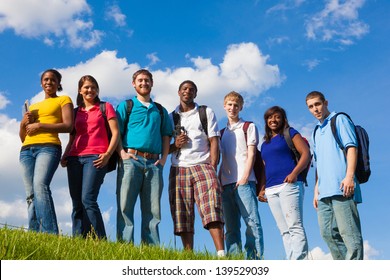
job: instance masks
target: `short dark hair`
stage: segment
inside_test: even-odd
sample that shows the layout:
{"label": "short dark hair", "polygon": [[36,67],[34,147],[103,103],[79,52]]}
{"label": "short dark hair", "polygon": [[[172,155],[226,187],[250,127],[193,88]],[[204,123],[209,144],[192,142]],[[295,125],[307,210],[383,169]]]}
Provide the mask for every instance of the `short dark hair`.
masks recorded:
{"label": "short dark hair", "polygon": [[310,99],[319,97],[324,103],[326,99],[324,95],[324,94],[318,91],[314,91],[310,92],[309,94],[307,94],[306,98],[306,102]]}
{"label": "short dark hair", "polygon": [[62,91],[63,89],[61,84],[62,76],[59,72],[60,71],[58,71],[54,69],[48,69],[44,71],[41,75],[41,82],[42,80],[44,75],[49,72],[54,74],[57,79],[58,85],[57,91]]}
{"label": "short dark hair", "polygon": [[282,128],[280,132],[279,130],[279,134],[283,134],[283,132],[284,128],[289,127],[289,125],[286,112],[282,107],[278,106],[274,106],[270,108],[264,113],[265,129],[265,134],[263,138],[267,143],[271,140],[272,136],[272,132],[270,128],[268,127],[267,122],[269,117],[276,113],[277,113],[281,114],[282,118]]}
{"label": "short dark hair", "polygon": [[153,81],[153,76],[149,70],[145,69],[141,69],[139,70],[138,70],[134,73],[132,77],[134,83],[134,80],[135,82],[137,76],[141,74],[145,74],[145,75],[149,76],[149,77],[152,83]]}
{"label": "short dark hair", "polygon": [[183,85],[187,83],[191,84],[194,88],[195,89],[195,93],[197,93],[198,90],[196,85],[193,81],[189,80],[187,80],[183,81],[182,83],[180,83],[179,87],[179,91]]}

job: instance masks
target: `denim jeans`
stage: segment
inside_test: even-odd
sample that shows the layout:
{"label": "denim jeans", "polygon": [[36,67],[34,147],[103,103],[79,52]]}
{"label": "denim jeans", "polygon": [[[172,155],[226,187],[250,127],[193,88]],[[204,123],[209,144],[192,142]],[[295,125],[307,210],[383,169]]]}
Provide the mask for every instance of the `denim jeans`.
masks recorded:
{"label": "denim jeans", "polygon": [[99,192],[107,170],[107,165],[102,168],[97,168],[93,165],[93,161],[97,159],[99,155],[89,155],[91,156],[69,157],[68,158],[67,168],[69,189],[73,207],[72,212],[72,230],[73,236],[81,235],[85,237],[88,233],[93,232],[98,238],[105,238],[106,234],[101,212],[97,201]]}
{"label": "denim jeans", "polygon": [[25,187],[26,197],[28,209],[28,224],[29,230],[57,234],[59,233],[57,221],[52,194],[50,188],[50,184],[55,172],[58,167],[61,155],[61,147],[53,145],[33,145],[21,150],[19,159],[21,166],[22,176]]}
{"label": "denim jeans", "polygon": [[364,255],[363,248],[363,243],[360,220],[356,204],[352,198],[346,198],[342,196],[334,196],[332,197],[324,198],[318,201],[318,211],[317,211],[320,230],[322,237],[329,247],[333,259],[340,260],[351,260],[355,259],[362,260]]}
{"label": "denim jeans", "polygon": [[256,195],[255,182],[250,182],[245,185],[241,185],[236,189],[236,183],[223,186],[222,199],[225,224],[226,230],[225,237],[227,250],[228,254],[236,254],[242,252],[241,229],[240,221],[242,217],[246,225],[246,241],[245,245],[246,257],[248,259],[263,259],[264,248],[263,237],[263,232],[260,217],[258,210],[258,203]]}
{"label": "denim jeans", "polygon": [[266,189],[266,194],[269,206],[281,234],[286,254],[286,258],[290,260],[298,260],[307,258],[308,252],[308,244],[303,222],[303,208],[304,188],[302,182],[297,182],[295,183],[286,183],[281,186],[274,189]]}
{"label": "denim jeans", "polygon": [[128,159],[119,161],[117,175],[117,240],[134,243],[134,209],[138,196],[140,196],[141,218],[141,241],[147,244],[158,245],[160,241],[158,226],[161,219],[161,215],[160,202],[163,188],[162,165],[155,165],[155,160],[148,160],[137,155],[138,160]]}

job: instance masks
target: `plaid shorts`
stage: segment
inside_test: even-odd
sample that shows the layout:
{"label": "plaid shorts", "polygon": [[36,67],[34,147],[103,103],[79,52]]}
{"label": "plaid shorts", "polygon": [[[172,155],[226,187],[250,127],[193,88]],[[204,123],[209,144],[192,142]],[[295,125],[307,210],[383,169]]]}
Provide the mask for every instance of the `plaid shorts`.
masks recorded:
{"label": "plaid shorts", "polygon": [[177,235],[181,233],[194,233],[194,222],[195,218],[194,209],[194,203],[196,203],[202,222],[204,228],[208,229],[208,225],[212,222],[224,222],[222,208],[222,199],[221,195],[222,191],[216,172],[212,166],[208,164],[201,164],[190,167],[177,167],[171,166],[169,178],[169,198],[171,213],[174,225],[174,233]]}

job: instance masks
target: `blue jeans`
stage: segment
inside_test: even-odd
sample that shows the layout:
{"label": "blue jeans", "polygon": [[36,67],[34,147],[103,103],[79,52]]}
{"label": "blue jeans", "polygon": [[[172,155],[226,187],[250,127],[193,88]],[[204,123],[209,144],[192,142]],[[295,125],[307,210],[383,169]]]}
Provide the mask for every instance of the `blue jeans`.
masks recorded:
{"label": "blue jeans", "polygon": [[161,215],[160,202],[163,188],[162,165],[155,165],[155,160],[148,160],[137,155],[138,160],[128,159],[119,161],[117,173],[117,240],[121,241],[134,243],[134,210],[138,195],[140,196],[141,218],[141,241],[147,244],[158,245],[160,241],[158,226],[161,219]]}
{"label": "blue jeans", "polygon": [[308,244],[306,234],[303,225],[303,208],[304,188],[302,182],[298,182],[294,183],[286,183],[284,186],[278,187],[273,191],[270,189],[266,189],[266,194],[269,206],[281,234],[286,254],[287,259],[292,260],[298,260],[307,258],[308,252]]}
{"label": "blue jeans", "polygon": [[356,204],[352,198],[346,198],[342,196],[334,196],[332,197],[324,198],[318,201],[318,219],[321,235],[324,240],[327,244],[330,250],[333,259],[340,260],[351,260],[355,259],[362,260],[364,255],[363,248],[363,243],[360,220]]}
{"label": "blue jeans", "polygon": [[236,183],[223,186],[222,199],[225,224],[226,230],[225,237],[227,250],[228,254],[236,254],[242,252],[241,229],[240,221],[242,217],[246,225],[246,241],[245,245],[246,257],[248,259],[263,259],[264,248],[263,237],[263,232],[260,218],[258,210],[258,203],[256,195],[255,182],[250,182],[245,185],[241,185],[236,189]]}
{"label": "blue jeans", "polygon": [[19,159],[21,166],[22,175],[27,199],[28,211],[28,224],[29,230],[57,234],[59,233],[57,221],[52,194],[50,188],[50,184],[55,172],[58,167],[61,156],[61,147],[53,145],[33,145],[21,150]]}
{"label": "blue jeans", "polygon": [[73,236],[80,235],[85,236],[90,232],[94,232],[98,238],[106,238],[106,233],[100,209],[97,201],[99,192],[107,170],[107,166],[101,168],[97,168],[93,165],[93,161],[97,159],[99,155],[89,155],[91,156],[68,157],[67,168],[69,189],[73,207],[72,212],[72,230]]}

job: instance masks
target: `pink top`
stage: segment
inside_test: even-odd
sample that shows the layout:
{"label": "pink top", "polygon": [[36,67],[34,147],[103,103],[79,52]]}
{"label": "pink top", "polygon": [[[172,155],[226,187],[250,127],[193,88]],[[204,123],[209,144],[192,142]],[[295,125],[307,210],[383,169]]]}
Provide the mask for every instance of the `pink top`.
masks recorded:
{"label": "pink top", "polygon": [[[97,154],[105,153],[108,150],[109,142],[104,118],[101,111],[100,112],[99,103],[98,103],[93,107],[88,110],[88,111],[81,107],[79,107],[76,117],[75,122],[75,127],[76,131],[75,138],[73,142],[72,146],[69,152],[69,156],[77,156]],[[106,112],[107,120],[117,117],[114,109],[110,103],[106,102]]]}

